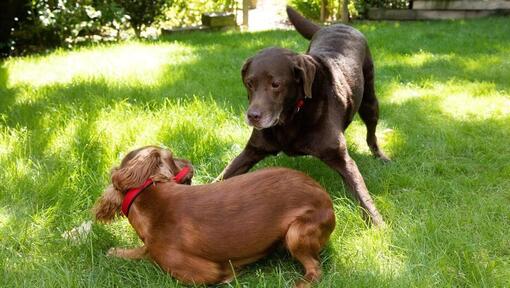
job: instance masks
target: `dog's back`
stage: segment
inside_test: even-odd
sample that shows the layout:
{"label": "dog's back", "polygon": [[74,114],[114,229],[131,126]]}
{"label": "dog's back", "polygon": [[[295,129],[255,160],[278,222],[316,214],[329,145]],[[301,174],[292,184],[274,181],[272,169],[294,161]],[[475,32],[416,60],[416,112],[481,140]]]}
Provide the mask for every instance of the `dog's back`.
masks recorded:
{"label": "dog's back", "polygon": [[290,7],[287,7],[288,18],[298,32],[305,38],[311,40],[307,54],[331,58],[336,58],[341,55],[343,58],[352,59],[356,61],[360,61],[364,58],[367,45],[364,35],[356,29],[350,26],[342,24],[337,24],[325,27],[321,27],[301,15],[296,11]]}

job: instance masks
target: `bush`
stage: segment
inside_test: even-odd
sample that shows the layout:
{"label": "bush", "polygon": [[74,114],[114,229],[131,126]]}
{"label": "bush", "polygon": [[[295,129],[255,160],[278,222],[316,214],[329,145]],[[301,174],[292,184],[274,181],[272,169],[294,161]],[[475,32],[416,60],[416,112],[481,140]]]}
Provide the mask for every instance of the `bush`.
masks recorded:
{"label": "bush", "polygon": [[[349,15],[353,18],[357,17],[360,14],[364,14],[366,9],[369,7],[380,8],[403,9],[407,8],[409,5],[409,0],[351,0],[349,3]],[[319,20],[320,18],[321,0],[291,0],[291,5],[303,14],[307,18],[315,20]],[[340,21],[339,11],[341,8],[341,3],[337,0],[328,0],[329,20],[334,21]]]}
{"label": "bush", "polygon": [[[321,4],[322,0],[291,0],[291,6],[295,7],[299,12],[303,14],[306,18],[318,21],[320,18]],[[325,21],[340,21],[341,2],[337,0],[328,0],[327,3],[328,15],[328,19]],[[353,18],[357,17],[359,13],[357,12],[361,10],[359,4],[361,0],[357,0],[353,1],[351,0],[349,4],[349,15]]]}
{"label": "bush", "polygon": [[321,0],[292,0],[291,2],[291,6],[293,7],[306,17],[306,18],[314,20],[319,20],[320,18],[320,14]]}
{"label": "bush", "polygon": [[129,16],[129,21],[131,25],[134,30],[137,37],[139,38],[142,29],[151,25],[158,18],[162,16],[165,10],[166,5],[168,4],[168,0],[116,0],[115,2],[124,9],[125,13]]}
{"label": "bush", "polygon": [[409,7],[409,0],[364,0],[365,4],[365,7],[383,8],[400,9],[405,9]]}
{"label": "bush", "polygon": [[[11,8],[5,21],[0,23],[4,29],[0,30],[2,37],[0,41],[0,53],[22,54],[57,47],[72,47],[81,42],[89,42],[117,40],[128,35],[129,27],[133,28],[135,35],[139,37],[142,30],[164,18],[170,19],[165,24],[172,26],[180,26],[200,23],[201,14],[205,12],[222,11],[233,11],[237,6],[239,0],[8,0],[16,4],[16,9],[10,4],[6,7]],[[19,21],[13,21],[14,17]],[[10,32],[12,25],[14,30]]]}
{"label": "bush", "polygon": [[31,51],[60,46],[65,46],[70,47],[79,42],[94,39],[103,39],[105,35],[104,29],[109,27],[113,30],[118,31],[125,27],[126,18],[121,7],[113,2],[106,0],[35,0],[29,2],[25,8],[26,17],[11,34],[12,38],[11,45],[17,54],[24,51]]}
{"label": "bush", "polygon": [[211,12],[217,12],[234,11],[237,7],[241,7],[241,0],[217,0],[213,1],[195,0],[173,0],[172,3],[165,12],[165,17],[164,26],[173,27],[178,27],[196,25],[201,24],[201,17],[202,13]]}

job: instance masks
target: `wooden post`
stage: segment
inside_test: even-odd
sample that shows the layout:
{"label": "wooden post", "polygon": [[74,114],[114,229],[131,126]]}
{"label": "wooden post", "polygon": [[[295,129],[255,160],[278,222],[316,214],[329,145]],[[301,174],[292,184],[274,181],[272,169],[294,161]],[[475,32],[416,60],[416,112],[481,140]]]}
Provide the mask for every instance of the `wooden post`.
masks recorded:
{"label": "wooden post", "polygon": [[348,8],[349,0],[339,0],[342,2],[341,9],[341,22],[346,23],[350,22],[349,21],[349,13]]}
{"label": "wooden post", "polygon": [[328,14],[328,0],[321,0],[320,20],[321,22],[325,22],[327,19],[329,15]]}
{"label": "wooden post", "polygon": [[248,17],[249,13],[249,0],[243,0],[243,26],[248,27],[248,21],[249,21]]}

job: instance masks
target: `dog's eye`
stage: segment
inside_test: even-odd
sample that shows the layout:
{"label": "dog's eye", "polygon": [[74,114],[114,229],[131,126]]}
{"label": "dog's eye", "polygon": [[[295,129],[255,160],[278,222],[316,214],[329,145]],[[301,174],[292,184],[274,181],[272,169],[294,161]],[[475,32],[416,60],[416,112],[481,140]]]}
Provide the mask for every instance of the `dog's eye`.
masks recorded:
{"label": "dog's eye", "polygon": [[276,81],[273,81],[271,85],[273,89],[276,89],[280,87],[280,83]]}
{"label": "dog's eye", "polygon": [[253,87],[252,81],[249,80],[245,82],[246,86],[250,89],[254,88]]}

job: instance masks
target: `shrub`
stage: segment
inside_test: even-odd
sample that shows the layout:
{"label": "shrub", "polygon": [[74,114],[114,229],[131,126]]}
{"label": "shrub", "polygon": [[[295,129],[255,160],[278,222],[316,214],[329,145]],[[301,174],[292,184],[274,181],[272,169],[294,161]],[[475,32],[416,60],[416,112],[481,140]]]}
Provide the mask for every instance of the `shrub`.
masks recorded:
{"label": "shrub", "polygon": [[[409,0],[350,0],[349,5],[349,15],[354,18],[360,14],[363,14],[368,7],[381,8],[403,9],[409,7]],[[291,5],[303,14],[307,18],[315,20],[319,20],[320,18],[321,0],[291,0]],[[341,8],[341,3],[337,0],[328,0],[328,6],[330,18],[329,20],[336,21],[340,20],[339,11]]]}
{"label": "shrub", "polygon": [[383,8],[400,9],[404,9],[408,7],[409,5],[409,0],[364,0],[364,6],[366,7]]}
{"label": "shrub", "polygon": [[291,6],[292,6],[306,17],[306,18],[315,20],[319,20],[320,18],[320,14],[321,0],[292,0],[291,2]]}
{"label": "shrub", "polygon": [[[8,3],[7,20],[1,23],[0,55],[12,51],[14,55],[57,47],[72,47],[78,43],[89,41],[107,41],[120,39],[122,35],[127,37],[130,25],[138,38],[142,30],[165,17],[170,20],[166,22],[172,26],[192,25],[200,23],[201,13],[216,11],[232,11],[238,4],[238,0],[8,0],[16,5],[16,7]],[[14,32],[9,30],[14,26]],[[12,19],[18,19],[17,23]]]}
{"label": "shrub", "polygon": [[142,29],[149,26],[156,20],[164,14],[165,8],[168,3],[168,0],[114,0],[118,5],[123,8],[125,12],[129,17],[129,21],[131,25],[134,30],[137,37],[139,37]]}
{"label": "shrub", "polygon": [[164,26],[173,27],[178,27],[194,25],[199,25],[201,22],[201,17],[202,13],[211,12],[216,12],[233,11],[238,7],[240,7],[241,0],[217,0],[213,1],[195,0],[173,0],[172,3],[165,12],[165,17]]}
{"label": "shrub", "polygon": [[[313,20],[320,20],[321,0],[291,0],[291,5],[297,9],[301,13],[306,17]],[[329,17],[328,17],[327,21],[339,21],[340,19],[341,2],[337,0],[328,0],[327,3],[328,13]],[[352,17],[357,17],[359,9],[359,2],[363,0],[351,0],[349,3],[349,15]]]}
{"label": "shrub", "polygon": [[123,28],[126,19],[121,8],[113,2],[106,0],[34,0],[28,2],[25,8],[25,18],[11,34],[12,41],[11,42],[12,47],[18,54],[23,51],[28,52],[45,48],[50,48],[60,46],[65,46],[70,47],[79,42],[93,39],[94,35],[98,39],[103,39],[104,33],[104,28],[109,27],[117,31]]}

